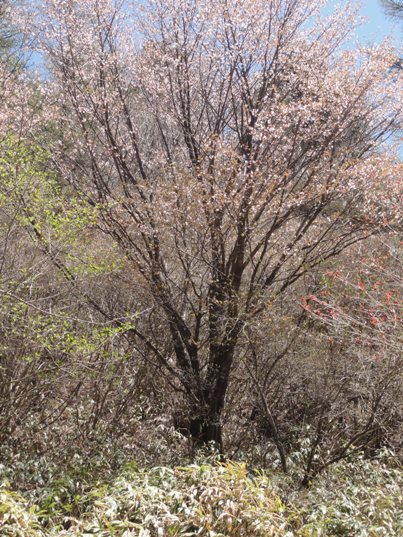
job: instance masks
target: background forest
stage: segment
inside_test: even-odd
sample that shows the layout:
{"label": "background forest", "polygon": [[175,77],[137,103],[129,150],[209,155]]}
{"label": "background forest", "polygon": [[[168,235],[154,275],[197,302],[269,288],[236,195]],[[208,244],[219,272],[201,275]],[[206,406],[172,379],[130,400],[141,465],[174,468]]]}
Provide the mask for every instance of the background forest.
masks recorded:
{"label": "background forest", "polygon": [[[401,142],[403,85],[400,53],[387,42],[367,48],[353,41],[359,18],[356,2],[341,2],[325,17],[323,0],[151,0],[143,3],[120,0],[1,1],[0,7],[0,534],[14,536],[74,535],[125,536],[400,535],[403,530],[402,463],[403,436],[401,227],[402,175]],[[384,2],[386,11],[399,21],[403,11],[401,1]]]}

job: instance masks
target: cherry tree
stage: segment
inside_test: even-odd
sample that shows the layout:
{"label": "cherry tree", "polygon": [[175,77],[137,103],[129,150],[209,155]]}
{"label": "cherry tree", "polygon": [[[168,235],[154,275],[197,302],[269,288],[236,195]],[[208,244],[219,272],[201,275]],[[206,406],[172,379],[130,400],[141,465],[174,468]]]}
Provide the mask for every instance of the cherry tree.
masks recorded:
{"label": "cherry tree", "polygon": [[267,307],[268,296],[281,294],[309,271],[386,226],[396,226],[399,201],[399,165],[392,144],[385,144],[401,122],[402,85],[398,73],[390,69],[397,55],[385,45],[374,48],[346,48],[357,14],[347,2],[326,19],[320,13],[325,1],[291,0],[154,0],[134,4],[120,0],[38,0],[29,18],[48,68],[49,103],[60,139],[50,149],[57,169],[76,194],[98,210],[98,227],[113,239],[125,256],[139,310],[148,310],[128,332],[135,350],[140,351],[168,376],[172,389],[186,401],[188,431],[197,446],[212,441],[222,448],[222,411],[242,332],[252,323],[257,323]]}

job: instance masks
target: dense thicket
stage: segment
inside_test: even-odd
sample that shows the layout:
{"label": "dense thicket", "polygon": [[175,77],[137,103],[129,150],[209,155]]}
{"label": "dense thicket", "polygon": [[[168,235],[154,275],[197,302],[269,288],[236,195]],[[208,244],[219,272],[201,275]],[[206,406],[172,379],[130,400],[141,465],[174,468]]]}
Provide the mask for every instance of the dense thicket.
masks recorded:
{"label": "dense thicket", "polygon": [[356,450],[373,457],[383,445],[399,452],[402,446],[401,340],[400,213],[402,167],[395,144],[402,120],[401,72],[392,68],[397,53],[385,45],[364,50],[345,47],[356,14],[344,5],[326,20],[321,17],[322,2],[279,0],[141,2],[137,7],[125,2],[40,0],[15,13],[13,23],[26,38],[34,65],[43,62],[40,76],[0,55],[0,440],[4,458],[45,456],[68,465],[74,454],[90,461],[96,455],[118,465],[126,456],[148,463],[177,463],[210,444],[227,457],[241,458],[259,466],[279,465],[287,472],[291,454],[301,449],[302,484]]}

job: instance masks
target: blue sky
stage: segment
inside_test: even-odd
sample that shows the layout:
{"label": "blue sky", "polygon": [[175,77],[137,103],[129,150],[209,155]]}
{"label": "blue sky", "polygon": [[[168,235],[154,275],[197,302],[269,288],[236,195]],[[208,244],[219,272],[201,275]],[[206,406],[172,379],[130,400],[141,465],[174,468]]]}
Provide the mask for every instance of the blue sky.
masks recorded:
{"label": "blue sky", "polygon": [[[358,37],[360,41],[366,44],[381,42],[386,36],[391,36],[395,45],[401,48],[403,40],[403,26],[402,21],[396,21],[387,16],[380,0],[355,0],[356,4],[361,5],[360,14],[367,19],[358,30]],[[324,13],[332,11],[335,6],[340,3],[338,0],[329,0]]]}
{"label": "blue sky", "polygon": [[362,3],[361,12],[363,16],[367,17],[367,22],[359,29],[359,38],[365,42],[379,42],[386,36],[391,35],[396,44],[401,47],[402,44],[403,34],[402,30],[403,26],[402,22],[390,19],[386,14],[384,9],[379,0],[364,0]]}

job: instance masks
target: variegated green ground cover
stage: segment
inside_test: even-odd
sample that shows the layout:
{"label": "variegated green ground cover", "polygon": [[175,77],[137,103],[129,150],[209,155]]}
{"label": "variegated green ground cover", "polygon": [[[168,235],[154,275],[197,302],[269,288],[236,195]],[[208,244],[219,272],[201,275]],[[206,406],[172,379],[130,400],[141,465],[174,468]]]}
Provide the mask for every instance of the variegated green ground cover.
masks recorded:
{"label": "variegated green ground cover", "polygon": [[67,476],[23,493],[14,492],[11,482],[4,481],[0,490],[0,535],[17,537],[74,536],[124,537],[207,536],[211,537],[296,536],[379,536],[396,537],[403,534],[403,479],[401,469],[395,461],[376,459],[371,461],[358,458],[336,464],[306,489],[298,490],[292,476],[281,478],[268,470],[264,472],[250,471],[245,464],[232,462],[221,464],[212,462],[184,467],[159,467],[146,470],[137,468],[135,464],[127,464],[116,477],[107,483],[83,481]]}

